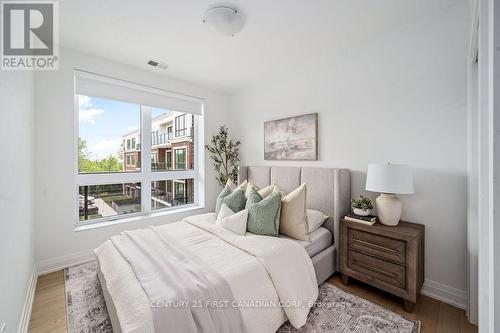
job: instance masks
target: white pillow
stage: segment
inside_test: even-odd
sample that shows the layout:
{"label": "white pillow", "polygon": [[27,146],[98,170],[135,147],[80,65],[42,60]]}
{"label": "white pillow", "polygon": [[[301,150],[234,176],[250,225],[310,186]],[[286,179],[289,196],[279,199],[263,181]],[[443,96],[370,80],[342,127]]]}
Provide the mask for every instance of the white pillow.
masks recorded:
{"label": "white pillow", "polygon": [[310,233],[319,228],[325,221],[329,216],[326,215],[319,211],[311,209],[307,209],[307,217],[309,232]]}
{"label": "white pillow", "polygon": [[227,205],[223,204],[220,210],[215,224],[228,230],[240,235],[245,235],[247,226],[248,210],[242,210],[235,214]]}
{"label": "white pillow", "polygon": [[219,225],[222,220],[223,219],[230,216],[234,214],[234,210],[233,212],[224,202],[221,207],[217,216],[216,223],[216,225]]}
{"label": "white pillow", "polygon": [[247,227],[248,214],[248,210],[244,209],[228,217],[223,218],[220,223],[220,226],[239,235],[245,235]]}

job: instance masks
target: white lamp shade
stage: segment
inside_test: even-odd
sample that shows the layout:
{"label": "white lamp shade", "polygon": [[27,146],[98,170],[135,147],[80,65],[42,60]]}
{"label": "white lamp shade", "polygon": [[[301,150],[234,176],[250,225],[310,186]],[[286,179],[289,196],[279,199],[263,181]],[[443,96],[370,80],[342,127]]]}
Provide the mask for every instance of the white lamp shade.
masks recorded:
{"label": "white lamp shade", "polygon": [[234,36],[242,30],[244,24],[243,19],[239,12],[233,8],[222,6],[217,6],[207,10],[203,21],[209,25],[213,32],[220,35],[225,36]]}
{"label": "white lamp shade", "polygon": [[397,194],[410,194],[414,193],[413,181],[411,167],[407,165],[388,164],[369,164],[368,169],[365,189],[369,191],[375,192]]}

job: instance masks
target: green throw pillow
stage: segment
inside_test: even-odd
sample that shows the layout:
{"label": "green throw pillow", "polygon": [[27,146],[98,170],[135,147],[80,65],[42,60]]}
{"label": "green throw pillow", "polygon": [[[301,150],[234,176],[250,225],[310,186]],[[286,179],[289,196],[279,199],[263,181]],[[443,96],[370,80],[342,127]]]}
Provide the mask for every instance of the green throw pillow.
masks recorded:
{"label": "green throw pillow", "polygon": [[223,203],[225,204],[235,213],[236,213],[245,208],[245,188],[241,187],[233,191],[226,185],[219,195],[216,202],[216,212],[217,216]]}
{"label": "green throw pillow", "polygon": [[281,193],[275,192],[263,199],[253,187],[249,192],[245,208],[248,209],[248,217],[247,230],[252,233],[261,235],[278,236],[281,205]]}

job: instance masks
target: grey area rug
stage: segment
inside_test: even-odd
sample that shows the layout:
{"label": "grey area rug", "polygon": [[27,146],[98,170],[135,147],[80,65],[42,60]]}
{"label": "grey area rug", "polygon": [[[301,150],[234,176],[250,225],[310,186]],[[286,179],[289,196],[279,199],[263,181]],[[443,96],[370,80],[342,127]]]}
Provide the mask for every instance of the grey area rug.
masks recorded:
{"label": "grey area rug", "polygon": [[[311,310],[306,323],[302,328],[298,330],[292,327],[288,322],[282,325],[278,331],[280,333],[296,332],[305,333],[321,333],[325,332],[354,333],[419,333],[421,325],[419,321],[408,320],[393,312],[357,296],[347,293],[328,283],[323,283],[319,288],[319,296],[315,306]],[[99,281],[97,275],[95,262],[90,262],[65,269],[65,282],[69,333],[112,333],[112,328]]]}

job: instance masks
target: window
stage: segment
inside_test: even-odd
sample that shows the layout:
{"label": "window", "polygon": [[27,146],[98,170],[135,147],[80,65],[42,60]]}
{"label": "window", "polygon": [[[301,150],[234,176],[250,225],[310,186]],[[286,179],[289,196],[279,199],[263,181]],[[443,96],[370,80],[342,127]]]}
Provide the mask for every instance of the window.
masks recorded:
{"label": "window", "polygon": [[183,136],[187,135],[186,116],[187,115],[180,115],[175,118],[175,135],[176,137]]}
{"label": "window", "polygon": [[180,181],[175,181],[175,199],[178,200],[183,200],[185,197],[185,186],[184,182]]}
{"label": "window", "polygon": [[153,182],[151,189],[152,193],[151,198],[151,206],[153,210],[162,209],[170,207],[186,205],[194,203],[194,184],[193,179],[178,179],[174,180],[165,180]]}
{"label": "window", "polygon": [[[192,129],[197,128],[196,121],[202,121],[201,111],[203,106],[200,100],[147,87],[79,71],[75,71],[75,97],[77,101],[78,133],[76,138],[78,155],[77,184],[78,198],[78,212],[77,225],[88,224],[114,220],[127,217],[148,214],[154,211],[173,209],[188,205],[203,204],[197,201],[201,178],[196,167],[197,154],[203,153],[203,143],[196,141],[197,137]],[[142,153],[152,158],[141,159]],[[174,130],[175,138],[171,137]]]}
{"label": "window", "polygon": [[175,149],[175,169],[180,170],[186,169],[186,148],[183,148],[179,149]]}
{"label": "window", "polygon": [[109,184],[103,185],[79,186],[79,221],[85,221],[113,217],[126,214],[136,213],[141,211],[141,198],[140,183],[129,183],[125,184]]}
{"label": "window", "polygon": [[166,156],[167,156],[167,160],[166,165],[167,169],[172,169],[172,152],[170,151],[168,151]]}

